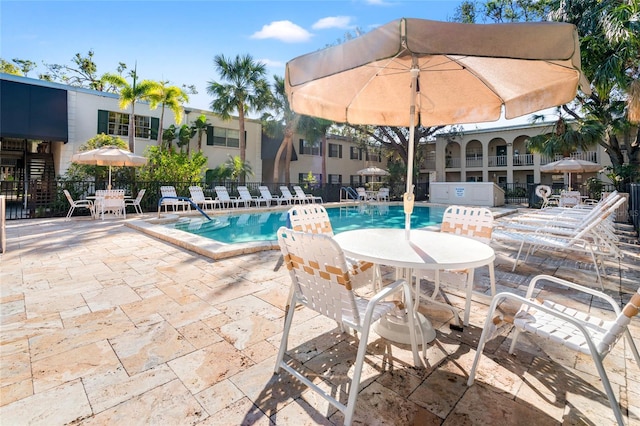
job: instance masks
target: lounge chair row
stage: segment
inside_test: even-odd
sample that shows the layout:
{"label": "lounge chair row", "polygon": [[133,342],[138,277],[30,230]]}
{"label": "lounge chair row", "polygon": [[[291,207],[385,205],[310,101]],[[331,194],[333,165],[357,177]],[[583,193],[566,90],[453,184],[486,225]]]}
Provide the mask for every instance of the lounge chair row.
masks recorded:
{"label": "lounge chair row", "polygon": [[191,208],[192,203],[205,210],[211,210],[215,208],[230,208],[260,206],[303,204],[320,202],[324,202],[321,197],[310,194],[306,194],[300,186],[292,186],[296,195],[292,194],[287,186],[280,186],[281,195],[272,195],[268,186],[259,186],[260,196],[252,195],[247,186],[237,186],[238,196],[231,196],[225,186],[215,186],[214,190],[216,194],[215,198],[206,196],[200,186],[193,186],[189,187],[190,197],[178,197],[174,186],[162,186],[161,191],[162,201],[161,208],[164,207],[165,211],[170,207],[175,211],[181,210],[185,211]]}

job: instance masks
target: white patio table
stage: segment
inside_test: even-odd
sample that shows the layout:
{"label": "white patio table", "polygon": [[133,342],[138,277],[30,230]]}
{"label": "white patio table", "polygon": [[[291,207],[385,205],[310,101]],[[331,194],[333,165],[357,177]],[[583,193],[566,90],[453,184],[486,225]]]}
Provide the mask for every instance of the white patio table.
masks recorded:
{"label": "white patio table", "polygon": [[[430,269],[436,271],[448,269],[472,269],[491,264],[495,258],[495,252],[490,246],[479,241],[453,234],[414,229],[410,231],[410,239],[406,240],[405,229],[394,229],[375,228],[349,231],[336,234],[334,238],[341,247],[346,255],[362,260],[403,269],[404,276],[411,280],[415,269]],[[376,332],[383,337],[395,342],[406,344],[410,342],[407,324],[403,319],[388,316],[382,319],[375,327]],[[432,341],[436,336],[429,320],[419,314],[418,326],[420,326],[427,342]],[[416,282],[414,307],[418,308],[420,300],[419,283]],[[474,273],[470,272],[468,278],[467,289],[473,283]],[[429,301],[453,310],[450,305],[429,299]],[[493,270],[490,267],[490,277],[492,284],[496,283]],[[466,304],[470,306],[471,298],[468,290]]]}

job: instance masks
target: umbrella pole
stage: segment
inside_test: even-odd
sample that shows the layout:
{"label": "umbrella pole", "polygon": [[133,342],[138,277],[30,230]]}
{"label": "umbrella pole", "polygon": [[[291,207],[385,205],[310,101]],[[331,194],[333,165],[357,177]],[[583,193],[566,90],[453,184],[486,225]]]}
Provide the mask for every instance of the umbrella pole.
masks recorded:
{"label": "umbrella pole", "polygon": [[417,82],[419,73],[419,69],[414,58],[414,63],[410,72],[412,77],[410,107],[410,122],[408,148],[407,163],[406,191],[403,199],[405,218],[405,237],[408,241],[410,238],[411,216],[413,210],[414,200],[414,186],[412,181],[413,175],[414,147],[415,123],[415,100],[417,92]]}
{"label": "umbrella pole", "polygon": [[111,170],[112,166],[110,164],[109,166],[109,178],[108,183],[107,190],[111,190]]}

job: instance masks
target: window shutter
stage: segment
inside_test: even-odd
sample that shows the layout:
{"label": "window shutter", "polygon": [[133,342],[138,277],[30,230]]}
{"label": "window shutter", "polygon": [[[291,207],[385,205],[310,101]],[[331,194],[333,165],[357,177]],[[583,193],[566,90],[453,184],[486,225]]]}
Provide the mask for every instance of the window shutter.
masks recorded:
{"label": "window shutter", "polygon": [[301,139],[299,141],[299,150],[301,154],[305,154],[304,149],[304,141],[305,140]]}
{"label": "window shutter", "polygon": [[109,112],[104,110],[98,110],[97,134],[102,134],[100,133],[108,134],[108,118]]}
{"label": "window shutter", "polygon": [[206,145],[208,146],[212,146],[214,145],[213,138],[213,126],[207,126],[206,131],[206,137],[207,135],[206,141]]}
{"label": "window shutter", "polygon": [[342,158],[343,157],[342,150],[342,145],[338,145],[339,147],[339,158]]}
{"label": "window shutter", "polygon": [[158,136],[159,126],[159,118],[151,117],[151,128],[150,135],[151,140],[157,140]]}

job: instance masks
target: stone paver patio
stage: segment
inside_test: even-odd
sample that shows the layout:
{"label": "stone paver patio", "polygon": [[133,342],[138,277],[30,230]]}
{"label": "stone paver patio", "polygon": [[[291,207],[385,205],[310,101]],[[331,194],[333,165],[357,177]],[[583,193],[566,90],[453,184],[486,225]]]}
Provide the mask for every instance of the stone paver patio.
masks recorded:
{"label": "stone paver patio", "polygon": [[[185,425],[269,425],[342,424],[343,415],[285,373],[272,375],[283,324],[290,277],[279,262],[279,251],[251,253],[216,261],[129,228],[122,221],[75,218],[68,222],[61,219],[15,221],[7,224],[7,252],[1,255],[0,290],[0,421],[2,425],[124,424]],[[354,423],[374,425],[612,425],[615,421],[592,360],[530,336],[522,336],[514,356],[507,353],[509,327],[488,344],[473,387],[466,384],[490,298],[474,298],[470,325],[461,332],[450,329],[451,313],[423,302],[420,309],[437,328],[437,338],[427,346],[428,368],[413,368],[409,348],[390,343],[372,333]],[[357,339],[339,332],[335,324],[300,308],[295,314],[288,354],[323,386],[337,395],[346,395]],[[544,273],[595,286],[595,273],[588,259],[541,251],[511,273],[515,250],[497,245],[496,275],[498,290],[523,294],[531,276]],[[620,341],[604,362],[628,425],[640,425],[640,371],[624,341]],[[608,263],[607,293],[624,304],[640,284],[640,245],[623,237],[624,260]],[[488,273],[484,267],[476,273],[477,290],[488,291]],[[449,289],[444,297],[457,307],[463,308],[462,292]],[[634,318],[630,332],[639,342],[640,318]],[[502,306],[504,312],[513,312],[516,306]],[[590,310],[600,312],[600,305],[593,303]]]}

